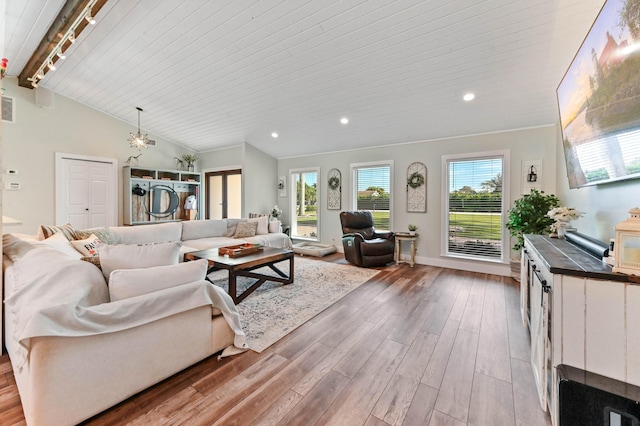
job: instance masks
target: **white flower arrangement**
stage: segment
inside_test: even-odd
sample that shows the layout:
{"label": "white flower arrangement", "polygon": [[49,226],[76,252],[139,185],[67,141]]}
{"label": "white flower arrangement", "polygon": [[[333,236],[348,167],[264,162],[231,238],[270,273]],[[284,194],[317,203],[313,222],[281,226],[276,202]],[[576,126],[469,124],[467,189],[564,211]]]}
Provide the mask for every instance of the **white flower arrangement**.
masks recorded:
{"label": "white flower arrangement", "polygon": [[554,208],[546,214],[555,221],[558,222],[568,223],[575,219],[582,217],[584,213],[570,207],[558,207]]}
{"label": "white flower arrangement", "polygon": [[271,212],[271,216],[276,219],[282,214],[282,210],[280,209],[278,205],[275,205],[272,210]]}
{"label": "white flower arrangement", "polygon": [[546,215],[555,221],[551,225],[551,232],[558,233],[560,236],[561,231],[567,228],[567,227],[572,220],[582,217],[583,213],[577,210],[572,207],[557,207],[550,210]]}

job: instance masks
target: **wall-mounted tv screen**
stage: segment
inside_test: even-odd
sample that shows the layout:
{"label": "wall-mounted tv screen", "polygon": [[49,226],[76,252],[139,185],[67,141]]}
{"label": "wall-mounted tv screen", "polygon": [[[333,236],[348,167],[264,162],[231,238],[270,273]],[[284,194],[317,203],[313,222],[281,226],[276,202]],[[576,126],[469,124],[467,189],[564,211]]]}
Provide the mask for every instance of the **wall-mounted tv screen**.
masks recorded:
{"label": "wall-mounted tv screen", "polygon": [[640,0],[608,0],[604,5],[559,85],[557,91],[564,151],[570,188],[574,188],[632,178],[640,178]]}

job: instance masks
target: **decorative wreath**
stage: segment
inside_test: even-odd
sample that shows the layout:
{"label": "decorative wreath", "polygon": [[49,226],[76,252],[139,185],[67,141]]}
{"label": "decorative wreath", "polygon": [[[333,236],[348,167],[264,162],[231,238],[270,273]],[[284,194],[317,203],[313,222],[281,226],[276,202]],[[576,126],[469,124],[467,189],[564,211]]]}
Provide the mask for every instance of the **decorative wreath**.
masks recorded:
{"label": "decorative wreath", "polygon": [[339,187],[340,183],[340,179],[338,177],[334,176],[333,176],[328,179],[328,183],[329,187],[333,190],[335,190]]}
{"label": "decorative wreath", "polygon": [[417,172],[413,172],[409,177],[407,183],[407,185],[414,189],[415,189],[423,185],[425,180],[423,175],[421,173]]}

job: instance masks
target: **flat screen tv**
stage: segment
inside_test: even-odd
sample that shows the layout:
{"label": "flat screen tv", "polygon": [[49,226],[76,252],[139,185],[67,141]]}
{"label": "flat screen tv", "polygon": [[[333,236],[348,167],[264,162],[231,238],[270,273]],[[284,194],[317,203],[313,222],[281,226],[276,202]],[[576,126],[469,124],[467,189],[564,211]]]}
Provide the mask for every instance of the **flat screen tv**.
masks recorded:
{"label": "flat screen tv", "polygon": [[570,188],[574,188],[640,177],[640,0],[608,0],[604,5],[565,74],[557,89],[557,94],[564,151]]}

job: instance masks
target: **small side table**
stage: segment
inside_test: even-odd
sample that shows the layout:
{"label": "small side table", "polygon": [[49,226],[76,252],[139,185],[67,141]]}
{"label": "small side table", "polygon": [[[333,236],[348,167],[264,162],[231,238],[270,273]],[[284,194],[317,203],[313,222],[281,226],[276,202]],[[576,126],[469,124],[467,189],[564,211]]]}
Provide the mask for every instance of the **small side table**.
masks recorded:
{"label": "small side table", "polygon": [[[399,232],[395,234],[395,261],[396,265],[402,262],[409,263],[412,268],[415,264],[416,242],[418,238],[418,234],[411,235],[407,232]],[[401,260],[402,241],[410,241],[410,261]]]}

